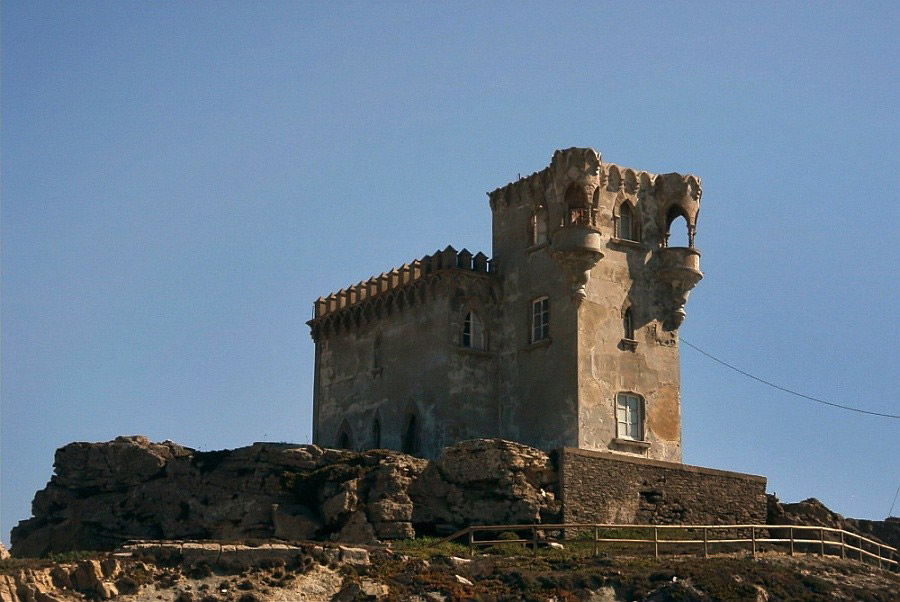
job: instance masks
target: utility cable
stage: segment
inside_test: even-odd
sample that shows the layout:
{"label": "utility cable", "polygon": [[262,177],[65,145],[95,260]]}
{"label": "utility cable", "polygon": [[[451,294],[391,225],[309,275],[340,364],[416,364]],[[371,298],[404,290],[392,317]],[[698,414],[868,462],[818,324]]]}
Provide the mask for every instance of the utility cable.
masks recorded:
{"label": "utility cable", "polygon": [[749,378],[779,390],[811,401],[838,408],[859,413],[895,419],[900,419],[900,415],[889,414],[871,411],[840,404],[814,397],[783,387],[742,370],[716,357],[692,344],[683,338],[679,340],[710,359],[735,371]]}
{"label": "utility cable", "polygon": [[888,517],[893,516],[893,512],[894,506],[900,493],[900,484],[898,484],[898,487],[896,492],[888,514]]}

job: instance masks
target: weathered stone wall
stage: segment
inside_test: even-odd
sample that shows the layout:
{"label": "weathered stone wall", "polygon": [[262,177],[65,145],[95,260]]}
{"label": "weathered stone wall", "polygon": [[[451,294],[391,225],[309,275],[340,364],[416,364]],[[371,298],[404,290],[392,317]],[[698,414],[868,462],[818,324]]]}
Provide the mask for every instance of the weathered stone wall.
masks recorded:
{"label": "weathered stone wall", "polygon": [[[547,168],[491,193],[493,257],[497,272],[503,283],[503,299],[497,336],[499,344],[500,405],[502,409],[501,436],[546,450],[578,445],[578,409],[576,367],[577,360],[576,313],[571,301],[565,275],[548,253],[549,244],[533,245],[529,233],[529,223],[536,206],[548,207],[551,223],[563,210],[555,201],[550,170]],[[531,344],[532,301],[543,295],[549,298],[549,339]]]}
{"label": "weathered stone wall", "polygon": [[560,471],[563,521],[569,523],[676,524],[761,524],[766,522],[766,481],[764,477],[639,458],[629,458],[611,453],[572,449],[560,450]]}
{"label": "weathered stone wall", "polygon": [[[689,287],[677,294],[669,281],[673,278],[681,284],[702,276],[693,263],[700,255],[692,246],[700,195],[698,179],[678,174],[654,175],[605,163],[593,149],[573,148],[555,152],[548,167],[489,193],[493,220],[493,251],[497,274],[503,283],[503,302],[500,309],[500,403],[503,413],[501,436],[546,449],[567,446],[680,462],[681,456],[680,378],[677,331]],[[616,401],[618,393],[635,393],[642,399],[640,434],[635,442],[617,431]],[[529,345],[531,301],[545,295],[550,301],[549,339]],[[674,215],[686,217],[691,248],[665,249],[669,225]],[[547,240],[539,242],[530,236],[532,222],[546,216]],[[624,205],[633,216],[634,229],[626,236],[617,224]],[[662,256],[671,251],[689,258],[690,269],[676,262],[665,263]],[[629,308],[633,319],[633,337],[625,337],[623,315]]]}
{"label": "weathered stone wall", "polygon": [[[496,280],[489,272],[457,267],[458,262],[471,262],[471,256],[449,250],[433,255],[452,265],[425,274],[425,260],[414,262],[417,278],[370,299],[368,303],[342,309],[343,315],[328,314],[312,323],[316,342],[316,376],[314,398],[314,444],[338,448],[345,432],[351,449],[408,449],[425,458],[435,458],[443,447],[471,438],[499,436],[496,353],[490,340],[488,350],[478,351],[461,348],[462,325],[467,312],[476,311],[491,336],[496,324]],[[414,444],[405,443],[409,419],[415,417]]]}

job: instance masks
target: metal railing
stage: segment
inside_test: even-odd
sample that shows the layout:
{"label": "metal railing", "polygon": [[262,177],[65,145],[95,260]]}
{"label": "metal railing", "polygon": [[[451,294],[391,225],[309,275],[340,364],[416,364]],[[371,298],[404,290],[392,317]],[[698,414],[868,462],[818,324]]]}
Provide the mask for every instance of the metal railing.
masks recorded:
{"label": "metal railing", "polygon": [[[660,547],[702,546],[703,556],[708,558],[711,548],[726,544],[749,545],[752,556],[756,559],[762,544],[776,544],[780,546],[765,551],[785,551],[792,556],[802,548],[822,556],[830,554],[863,562],[877,562],[878,567],[898,571],[898,549],[857,534],[840,529],[819,526],[742,524],[724,525],[647,525],[574,523],[568,524],[485,525],[467,527],[436,542],[434,546],[466,537],[470,555],[479,547],[510,545],[530,546],[533,553],[537,554],[539,546],[560,541],[561,537],[549,537],[549,533],[565,534],[578,532],[590,534],[590,539],[575,538],[576,543],[591,545],[591,554],[596,555],[601,544],[652,545],[654,557],[660,557]],[[514,533],[516,539],[477,539],[480,533]],[[600,537],[602,531],[616,531],[617,537]],[[648,533],[646,537],[631,537],[638,533]],[[681,538],[666,538],[666,534],[677,535]],[[571,545],[572,538],[565,538],[566,543]],[[727,537],[715,536],[723,532]]]}

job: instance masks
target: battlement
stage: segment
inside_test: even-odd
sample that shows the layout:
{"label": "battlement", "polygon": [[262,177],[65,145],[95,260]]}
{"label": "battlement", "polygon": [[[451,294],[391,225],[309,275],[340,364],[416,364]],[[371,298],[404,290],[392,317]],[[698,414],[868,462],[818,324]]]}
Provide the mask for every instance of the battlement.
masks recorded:
{"label": "battlement", "polygon": [[308,323],[311,327],[336,314],[379,300],[384,300],[395,295],[398,291],[407,289],[427,280],[433,275],[451,270],[487,276],[492,273],[491,261],[481,251],[474,255],[466,249],[457,252],[451,245],[444,249],[417,259],[352,286],[319,298],[313,303],[313,318]]}
{"label": "battlement", "polygon": [[599,189],[612,194],[620,193],[634,195],[646,194],[657,197],[662,201],[674,201],[679,197],[688,197],[699,203],[701,193],[700,179],[691,174],[670,173],[666,174],[655,174],[602,161],[599,153],[592,148],[573,148],[555,151],[550,164],[541,170],[520,178],[488,193],[490,206],[493,211],[506,207],[518,199],[530,199],[538,204],[546,202],[546,196],[555,192],[560,201],[565,193],[565,186],[574,181],[590,178]]}

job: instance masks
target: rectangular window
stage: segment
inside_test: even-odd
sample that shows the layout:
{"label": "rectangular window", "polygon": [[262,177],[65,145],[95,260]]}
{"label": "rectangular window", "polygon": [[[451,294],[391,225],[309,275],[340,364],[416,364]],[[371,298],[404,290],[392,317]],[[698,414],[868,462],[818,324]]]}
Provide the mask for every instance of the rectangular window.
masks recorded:
{"label": "rectangular window", "polygon": [[636,394],[622,393],[617,394],[617,437],[624,439],[628,439],[639,441],[643,441],[643,407],[642,398]]}
{"label": "rectangular window", "polygon": [[532,302],[531,339],[532,343],[543,340],[549,339],[549,297],[542,297]]}

